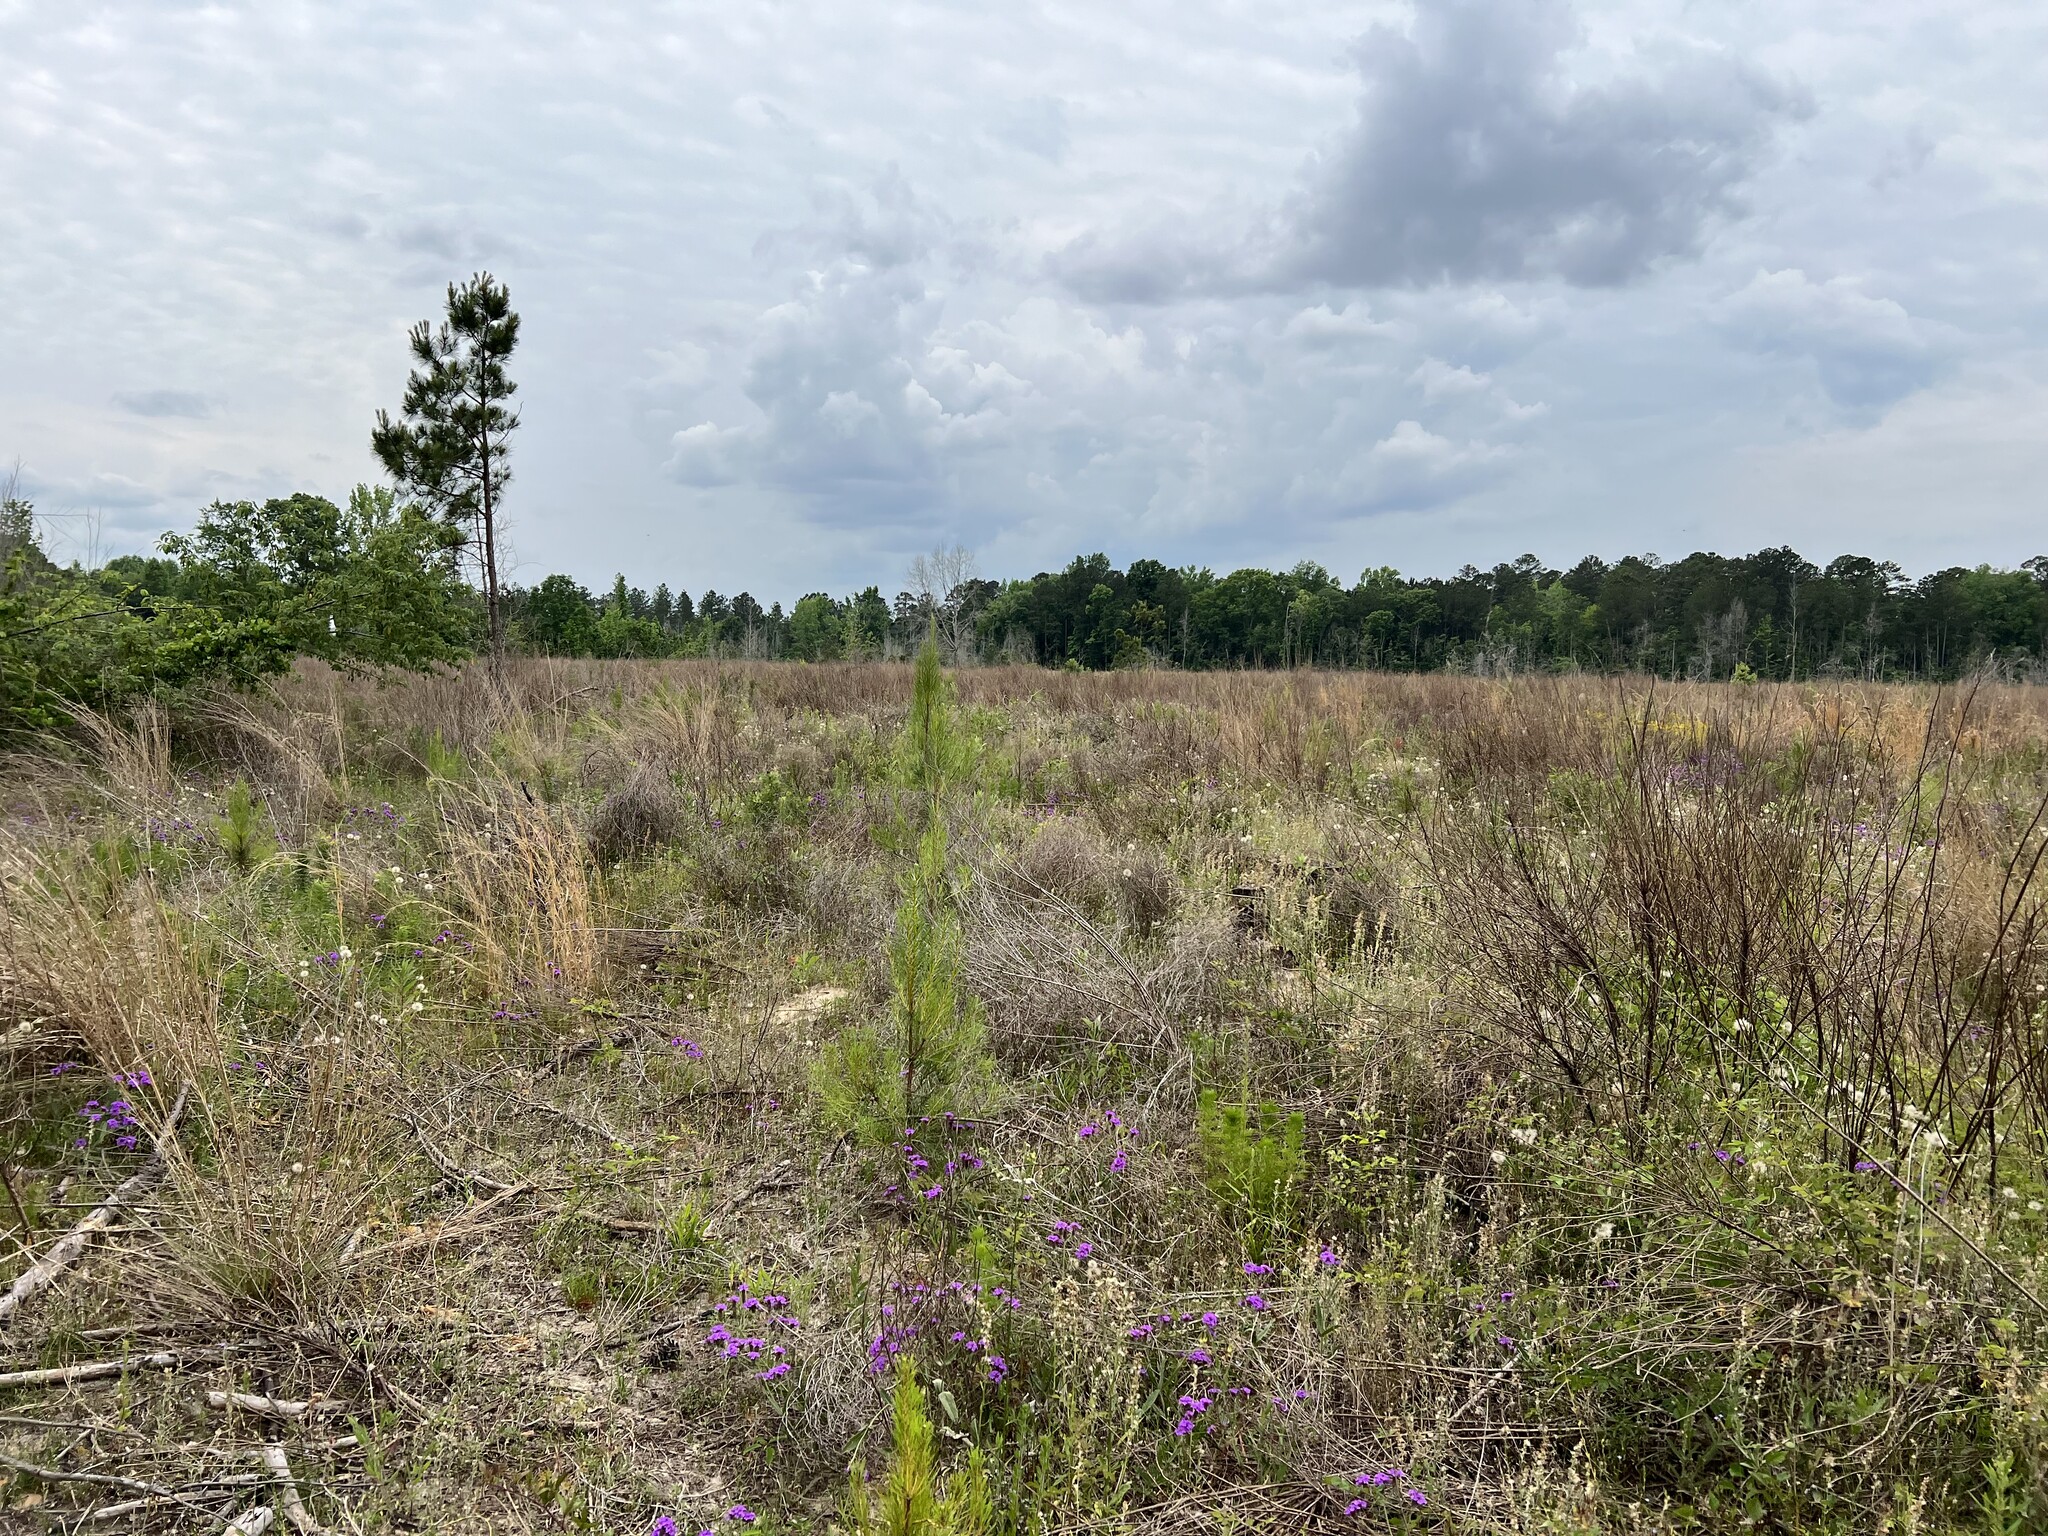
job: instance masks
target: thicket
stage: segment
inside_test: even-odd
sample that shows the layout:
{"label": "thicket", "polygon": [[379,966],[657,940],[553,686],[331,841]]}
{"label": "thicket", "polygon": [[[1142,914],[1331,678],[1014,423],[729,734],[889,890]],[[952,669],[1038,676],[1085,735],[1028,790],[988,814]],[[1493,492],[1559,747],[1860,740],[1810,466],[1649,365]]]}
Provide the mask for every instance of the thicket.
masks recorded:
{"label": "thicket", "polygon": [[248,685],[287,671],[299,657],[316,657],[348,673],[423,669],[467,657],[478,629],[476,603],[456,568],[457,541],[449,528],[381,488],[358,487],[344,507],[305,493],[259,503],[215,503],[203,510],[192,534],[165,536],[160,556],[122,556],[95,570],[57,567],[38,543],[31,505],[10,499],[4,568],[0,568],[0,740],[70,726],[79,707],[120,714],[137,701],[179,702],[201,688]]}

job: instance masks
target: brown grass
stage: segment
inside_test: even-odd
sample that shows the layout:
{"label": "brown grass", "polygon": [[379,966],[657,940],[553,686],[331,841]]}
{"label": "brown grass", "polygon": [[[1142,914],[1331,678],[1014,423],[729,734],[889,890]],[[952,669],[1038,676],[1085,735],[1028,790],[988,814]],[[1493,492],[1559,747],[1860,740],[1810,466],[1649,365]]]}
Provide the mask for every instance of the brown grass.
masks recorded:
{"label": "brown grass", "polygon": [[[743,1501],[793,1531],[831,1529],[848,1462],[881,1466],[886,1405],[867,1351],[923,1285],[952,1311],[915,1341],[952,1460],[974,1439],[1030,1530],[1380,1529],[1342,1513],[1360,1471],[1402,1465],[1432,1499],[1413,1529],[1520,1531],[1993,1529],[2048,1518],[2048,1438],[2035,1360],[2048,1337],[2048,948],[2042,896],[2048,707],[2039,689],[1659,685],[1635,679],[963,670],[954,682],[982,746],[980,779],[952,808],[967,984],[985,1010],[994,1108],[917,1167],[835,1133],[813,1085],[835,1037],[888,1009],[887,947],[910,837],[889,757],[910,697],[907,666],[520,661],[379,688],[308,664],[262,696],[83,729],[7,770],[16,816],[0,836],[1,1150],[39,1252],[68,1221],[58,1181],[87,1201],[128,1165],[77,1114],[113,1073],[149,1068],[145,1123],[181,1081],[196,1094],[165,1195],[6,1338],[12,1354],[59,1362],[174,1344],[193,1352],[178,1374],[22,1394],[0,1429],[10,1456],[172,1482],[225,1515],[237,1490],[205,1487],[261,1442],[282,1439],[334,1529],[644,1532],[659,1512],[697,1529]],[[1301,1114],[1302,1161],[1254,1201],[1196,1122],[1205,1089],[1272,1129]],[[803,1316],[783,1379],[702,1343],[740,1281]],[[205,1388],[347,1399],[358,1435],[214,1415]],[[212,828],[234,779],[255,785],[268,857],[237,868]],[[94,1488],[0,1484],[0,1518],[70,1523]],[[1246,1274],[1252,1228],[1275,1235],[1268,1276]],[[952,1332],[1006,1353],[1003,1383]],[[138,1514],[137,1531],[180,1529],[175,1506]]]}

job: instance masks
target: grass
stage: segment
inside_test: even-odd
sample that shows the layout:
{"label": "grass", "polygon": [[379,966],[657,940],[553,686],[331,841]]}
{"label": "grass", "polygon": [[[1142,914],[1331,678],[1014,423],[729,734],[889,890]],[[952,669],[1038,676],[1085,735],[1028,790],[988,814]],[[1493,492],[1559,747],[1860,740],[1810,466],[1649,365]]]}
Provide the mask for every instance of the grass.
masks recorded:
{"label": "grass", "polygon": [[[2047,1522],[2048,958],[2042,933],[2048,697],[2028,688],[1670,687],[1615,680],[965,670],[913,706],[910,667],[527,662],[379,689],[305,666],[273,692],[180,719],[94,720],[0,773],[0,1284],[130,1172],[181,1083],[194,1095],[159,1193],[0,1334],[5,1370],[175,1352],[175,1368],[0,1391],[0,1451],[26,1465],[138,1479],[178,1493],[88,1529],[170,1531],[265,1500],[256,1451],[283,1446],[315,1522],[349,1532],[738,1530],[817,1531],[2021,1532]],[[56,1531],[134,1492],[18,1472],[0,1486],[3,1521]],[[316,1404],[297,1418],[211,1405],[208,1390]],[[914,1066],[914,1124],[884,1116]]]}

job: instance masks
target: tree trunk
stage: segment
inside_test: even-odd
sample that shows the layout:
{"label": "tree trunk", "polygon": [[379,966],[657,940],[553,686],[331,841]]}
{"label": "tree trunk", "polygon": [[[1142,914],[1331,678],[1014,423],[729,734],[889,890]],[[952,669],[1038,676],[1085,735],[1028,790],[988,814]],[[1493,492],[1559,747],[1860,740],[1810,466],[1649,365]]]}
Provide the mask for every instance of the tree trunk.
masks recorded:
{"label": "tree trunk", "polygon": [[495,553],[494,478],[491,461],[488,430],[482,433],[483,459],[481,487],[482,505],[483,569],[487,614],[488,636],[491,664],[495,668],[503,661],[504,639]]}

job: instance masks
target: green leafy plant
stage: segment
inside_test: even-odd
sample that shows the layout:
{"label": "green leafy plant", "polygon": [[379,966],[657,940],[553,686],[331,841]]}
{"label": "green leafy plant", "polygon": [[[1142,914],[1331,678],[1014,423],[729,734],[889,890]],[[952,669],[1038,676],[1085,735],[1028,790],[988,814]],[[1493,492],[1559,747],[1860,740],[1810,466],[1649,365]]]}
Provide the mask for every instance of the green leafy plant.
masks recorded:
{"label": "green leafy plant", "polygon": [[1198,1130],[1205,1182],[1213,1198],[1228,1207],[1244,1230],[1248,1255],[1258,1261],[1284,1232],[1304,1160],[1304,1116],[1298,1111],[1282,1115],[1275,1107],[1220,1103],[1215,1089],[1206,1089],[1199,1098]]}
{"label": "green leafy plant", "polygon": [[899,1356],[893,1399],[892,1456],[878,1487],[869,1489],[856,1469],[850,1475],[846,1515],[854,1536],[981,1536],[991,1528],[994,1513],[984,1454],[973,1448],[962,1466],[941,1478],[934,1451],[935,1432],[911,1356]]}
{"label": "green leafy plant", "polygon": [[232,867],[246,872],[264,862],[276,849],[261,832],[259,807],[247,782],[237,779],[227,794],[221,814],[216,818],[215,829],[222,849]]}
{"label": "green leafy plant", "polygon": [[885,1031],[859,1024],[844,1031],[822,1057],[815,1085],[829,1117],[877,1144],[893,1141],[900,1126],[962,1105],[957,1102],[973,1080],[987,1076],[980,1006],[964,986],[964,947],[948,844],[946,795],[973,772],[974,743],[959,728],[940,666],[936,641],[929,637],[918,658],[910,715],[898,749],[902,775],[924,800],[924,826],[901,884],[902,895],[889,954],[894,998]]}

